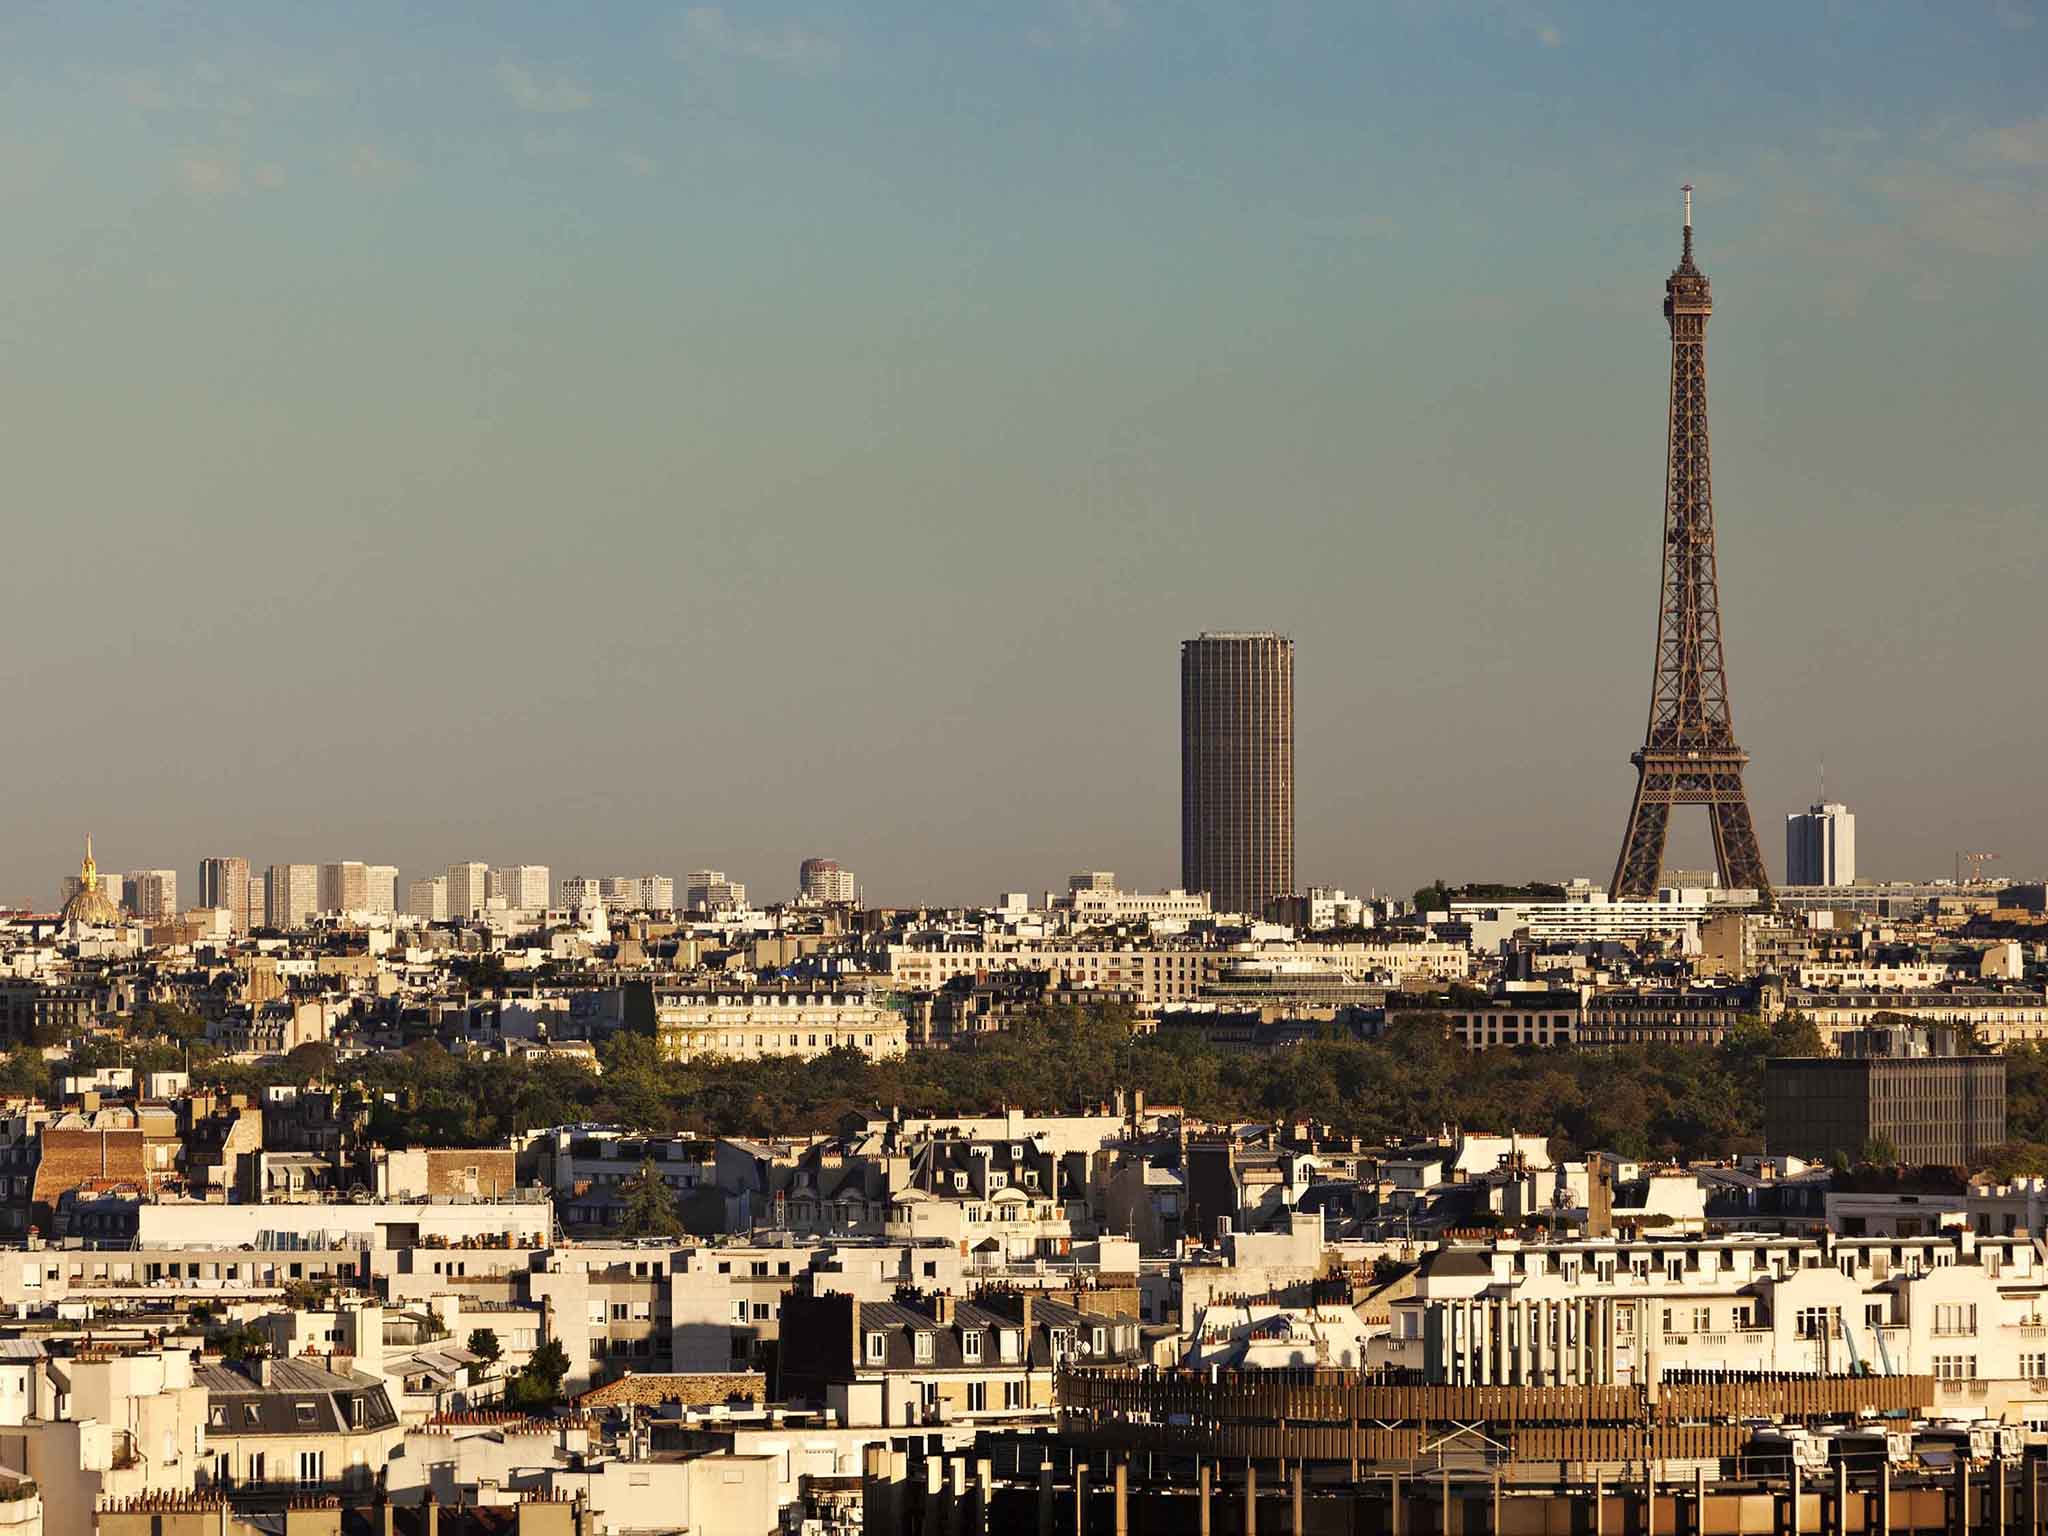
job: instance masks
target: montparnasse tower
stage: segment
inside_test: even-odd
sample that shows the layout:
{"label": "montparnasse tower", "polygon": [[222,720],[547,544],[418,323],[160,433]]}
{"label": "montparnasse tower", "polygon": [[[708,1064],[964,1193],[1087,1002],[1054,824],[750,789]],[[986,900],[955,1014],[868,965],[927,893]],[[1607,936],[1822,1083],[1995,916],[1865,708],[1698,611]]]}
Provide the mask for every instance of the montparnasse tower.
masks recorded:
{"label": "montparnasse tower", "polygon": [[65,903],[59,915],[63,921],[84,926],[113,926],[124,921],[119,907],[107,894],[98,873],[92,850],[91,838],[88,834],[79,876],[78,888]]}

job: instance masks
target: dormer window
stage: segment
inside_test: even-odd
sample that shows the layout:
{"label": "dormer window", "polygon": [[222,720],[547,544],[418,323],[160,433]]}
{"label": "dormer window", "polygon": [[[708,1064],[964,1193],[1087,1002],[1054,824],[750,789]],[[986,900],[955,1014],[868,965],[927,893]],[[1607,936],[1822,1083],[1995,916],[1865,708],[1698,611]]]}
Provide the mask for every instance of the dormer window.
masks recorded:
{"label": "dormer window", "polygon": [[919,1330],[914,1334],[913,1357],[917,1363],[931,1363],[934,1354],[933,1335],[928,1331]]}
{"label": "dormer window", "polygon": [[979,1330],[967,1330],[962,1334],[962,1349],[963,1359],[971,1363],[978,1363],[983,1358],[983,1333]]}
{"label": "dormer window", "polygon": [[968,1174],[964,1171],[955,1171],[953,1175],[953,1186],[956,1191],[965,1191],[968,1187]]}
{"label": "dormer window", "polygon": [[866,1359],[871,1364],[880,1364],[884,1362],[886,1355],[885,1335],[880,1332],[869,1332],[866,1336]]}

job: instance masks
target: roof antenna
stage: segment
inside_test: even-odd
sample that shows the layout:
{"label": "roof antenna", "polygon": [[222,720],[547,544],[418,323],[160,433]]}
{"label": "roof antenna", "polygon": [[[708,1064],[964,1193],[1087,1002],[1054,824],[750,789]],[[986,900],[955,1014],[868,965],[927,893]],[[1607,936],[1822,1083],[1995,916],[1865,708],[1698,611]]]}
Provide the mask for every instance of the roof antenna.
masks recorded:
{"label": "roof antenna", "polygon": [[1684,205],[1684,225],[1682,263],[1689,264],[1693,261],[1693,229],[1692,202],[1693,184],[1688,182],[1682,186]]}

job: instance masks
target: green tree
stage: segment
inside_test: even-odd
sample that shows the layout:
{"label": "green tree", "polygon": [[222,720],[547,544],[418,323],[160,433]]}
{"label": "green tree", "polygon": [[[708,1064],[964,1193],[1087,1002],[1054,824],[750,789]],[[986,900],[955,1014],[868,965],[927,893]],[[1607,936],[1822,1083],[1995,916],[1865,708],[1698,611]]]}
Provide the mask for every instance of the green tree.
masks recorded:
{"label": "green tree", "polygon": [[1886,1136],[1876,1135],[1867,1139],[1861,1148],[1859,1160],[1864,1163],[1884,1167],[1896,1167],[1899,1162],[1899,1153],[1895,1144]]}
{"label": "green tree", "polygon": [[534,1352],[527,1365],[506,1384],[505,1400],[509,1406],[530,1412],[553,1408],[560,1405],[562,1382],[569,1368],[569,1359],[561,1344],[551,1339],[540,1345]]}
{"label": "green tree", "polygon": [[496,1364],[502,1356],[502,1346],[494,1330],[484,1327],[473,1329],[467,1339],[466,1346],[487,1367]]}
{"label": "green tree", "polygon": [[651,1159],[643,1159],[639,1169],[621,1186],[624,1202],[620,1224],[622,1233],[629,1236],[680,1236],[684,1229],[675,1197]]}

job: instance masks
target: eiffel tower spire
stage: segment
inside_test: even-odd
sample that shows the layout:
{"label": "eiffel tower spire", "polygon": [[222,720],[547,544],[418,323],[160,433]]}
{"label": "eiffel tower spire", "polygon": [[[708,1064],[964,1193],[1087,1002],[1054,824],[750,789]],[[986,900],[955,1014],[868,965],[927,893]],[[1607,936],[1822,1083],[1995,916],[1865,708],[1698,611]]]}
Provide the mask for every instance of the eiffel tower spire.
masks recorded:
{"label": "eiffel tower spire", "polygon": [[1768,898],[1770,888],[1746,799],[1742,773],[1749,760],[1733,734],[1721,635],[1707,406],[1705,330],[1712,308],[1710,284],[1694,263],[1690,184],[1686,185],[1682,260],[1667,280],[1664,307],[1672,338],[1667,474],[1659,612],[1651,703],[1644,747],[1631,756],[1640,774],[1611,888],[1615,899],[1653,896],[1660,880],[1670,807],[1700,804],[1708,810],[1719,877],[1725,888],[1751,888]]}

